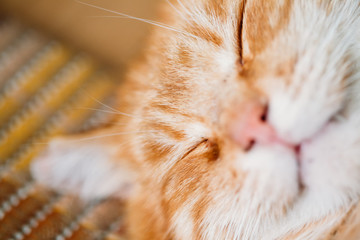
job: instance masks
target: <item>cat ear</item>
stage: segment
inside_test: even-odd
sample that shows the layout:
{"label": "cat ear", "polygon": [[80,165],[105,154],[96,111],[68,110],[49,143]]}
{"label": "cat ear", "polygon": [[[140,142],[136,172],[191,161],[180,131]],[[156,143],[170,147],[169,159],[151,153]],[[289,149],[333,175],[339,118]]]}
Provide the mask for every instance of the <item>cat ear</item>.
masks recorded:
{"label": "cat ear", "polygon": [[131,192],[135,177],[135,173],[127,166],[126,161],[119,153],[119,147],[120,143],[113,139],[101,137],[110,131],[106,130],[86,134],[57,138],[53,139],[49,144],[46,150],[34,160],[31,166],[31,171],[34,178],[41,184],[59,191],[78,195],[85,200],[90,200],[96,198],[102,198],[112,196],[123,198],[127,198]]}

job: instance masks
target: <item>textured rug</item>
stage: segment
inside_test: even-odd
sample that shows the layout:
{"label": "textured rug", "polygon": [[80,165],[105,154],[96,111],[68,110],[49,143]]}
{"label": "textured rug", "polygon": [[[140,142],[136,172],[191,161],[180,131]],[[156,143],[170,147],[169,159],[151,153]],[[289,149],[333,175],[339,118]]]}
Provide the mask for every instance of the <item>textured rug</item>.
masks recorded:
{"label": "textured rug", "polygon": [[85,204],[75,197],[60,195],[35,184],[29,172],[29,165],[34,157],[45,148],[49,139],[55,135],[83,131],[106,122],[109,116],[102,113],[106,111],[106,106],[111,99],[114,82],[93,59],[83,53],[79,53],[57,41],[49,38],[32,29],[26,28],[14,20],[6,19],[0,21],[0,240],[17,239],[32,239],[37,240],[48,239],[61,240],[124,239],[124,228],[122,219],[123,211],[123,204],[117,200],[111,199]]}

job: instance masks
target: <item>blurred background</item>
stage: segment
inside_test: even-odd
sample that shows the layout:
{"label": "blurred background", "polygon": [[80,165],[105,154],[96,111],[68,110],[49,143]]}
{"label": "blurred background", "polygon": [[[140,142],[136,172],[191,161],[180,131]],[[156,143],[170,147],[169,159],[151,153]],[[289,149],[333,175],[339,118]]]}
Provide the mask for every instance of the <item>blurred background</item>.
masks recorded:
{"label": "blurred background", "polygon": [[[141,52],[151,25],[126,18],[113,18],[116,14],[100,10],[74,0],[0,0],[0,239],[46,240],[50,239],[73,240],[126,240],[126,227],[124,223],[123,202],[119,199],[104,199],[90,203],[85,203],[73,195],[61,194],[39,185],[32,177],[29,167],[34,158],[46,148],[48,142],[56,136],[82,132],[108,123],[114,114],[115,87],[122,80],[128,66]],[[155,20],[158,7],[158,0],[83,0],[88,3],[141,18]]]}
{"label": "blurred background", "polygon": [[[123,18],[111,18],[114,14],[90,7],[73,0],[0,0],[0,13],[7,15],[14,16],[26,24],[41,30],[66,43],[70,44],[79,50],[83,50],[95,56],[99,60],[116,68],[122,69],[129,61],[138,55],[142,48],[145,39],[149,32],[149,24],[144,23],[134,20]],[[84,2],[92,4],[115,11],[117,11],[141,18],[152,19],[156,19],[157,8],[159,0],[84,0]]]}

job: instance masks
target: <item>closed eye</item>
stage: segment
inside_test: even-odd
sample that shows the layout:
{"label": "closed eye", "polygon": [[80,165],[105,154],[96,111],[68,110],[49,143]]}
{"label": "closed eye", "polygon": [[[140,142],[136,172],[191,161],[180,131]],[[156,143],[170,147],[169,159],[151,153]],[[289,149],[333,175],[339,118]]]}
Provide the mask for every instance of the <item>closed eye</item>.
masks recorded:
{"label": "closed eye", "polygon": [[220,151],[220,150],[219,146],[217,142],[209,139],[204,138],[186,152],[181,159],[184,159],[197,149],[201,147],[203,148],[203,151],[199,151],[202,153],[198,156],[202,159],[204,159],[208,162],[212,162],[215,161],[219,159]]}
{"label": "closed eye", "polygon": [[181,160],[185,158],[190,154],[201,145],[204,143],[205,143],[209,140],[205,138],[202,139],[202,140],[198,142],[194,145],[182,156]]}

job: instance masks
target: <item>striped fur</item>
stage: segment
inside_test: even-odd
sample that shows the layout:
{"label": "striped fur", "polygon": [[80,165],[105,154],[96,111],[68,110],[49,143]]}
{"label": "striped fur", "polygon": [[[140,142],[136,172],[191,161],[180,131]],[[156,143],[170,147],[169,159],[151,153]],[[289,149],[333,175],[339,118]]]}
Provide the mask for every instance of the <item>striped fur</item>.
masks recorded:
{"label": "striped fur", "polygon": [[[165,4],[162,11],[164,21],[179,31],[159,29],[154,31],[143,60],[133,67],[126,82],[119,90],[119,102],[117,107],[122,115],[110,130],[114,133],[128,133],[97,144],[111,146],[112,152],[99,160],[127,167],[135,175],[128,208],[128,223],[131,239],[323,239],[357,239],[358,234],[354,226],[359,218],[357,204],[360,192],[360,135],[358,131],[360,122],[359,92],[360,88],[360,3],[356,0],[291,0],[201,0],[197,1],[183,0]],[[301,145],[300,164],[296,159],[295,153],[281,145],[256,145],[249,151],[243,151],[229,136],[229,128],[235,114],[241,114],[246,105],[254,101],[266,102],[269,107],[268,121],[282,138],[289,142]],[[114,184],[113,194],[119,193],[121,183]],[[98,181],[106,185],[108,179],[99,177]],[[51,155],[59,155],[55,148]],[[46,171],[57,171],[56,167]]]}

